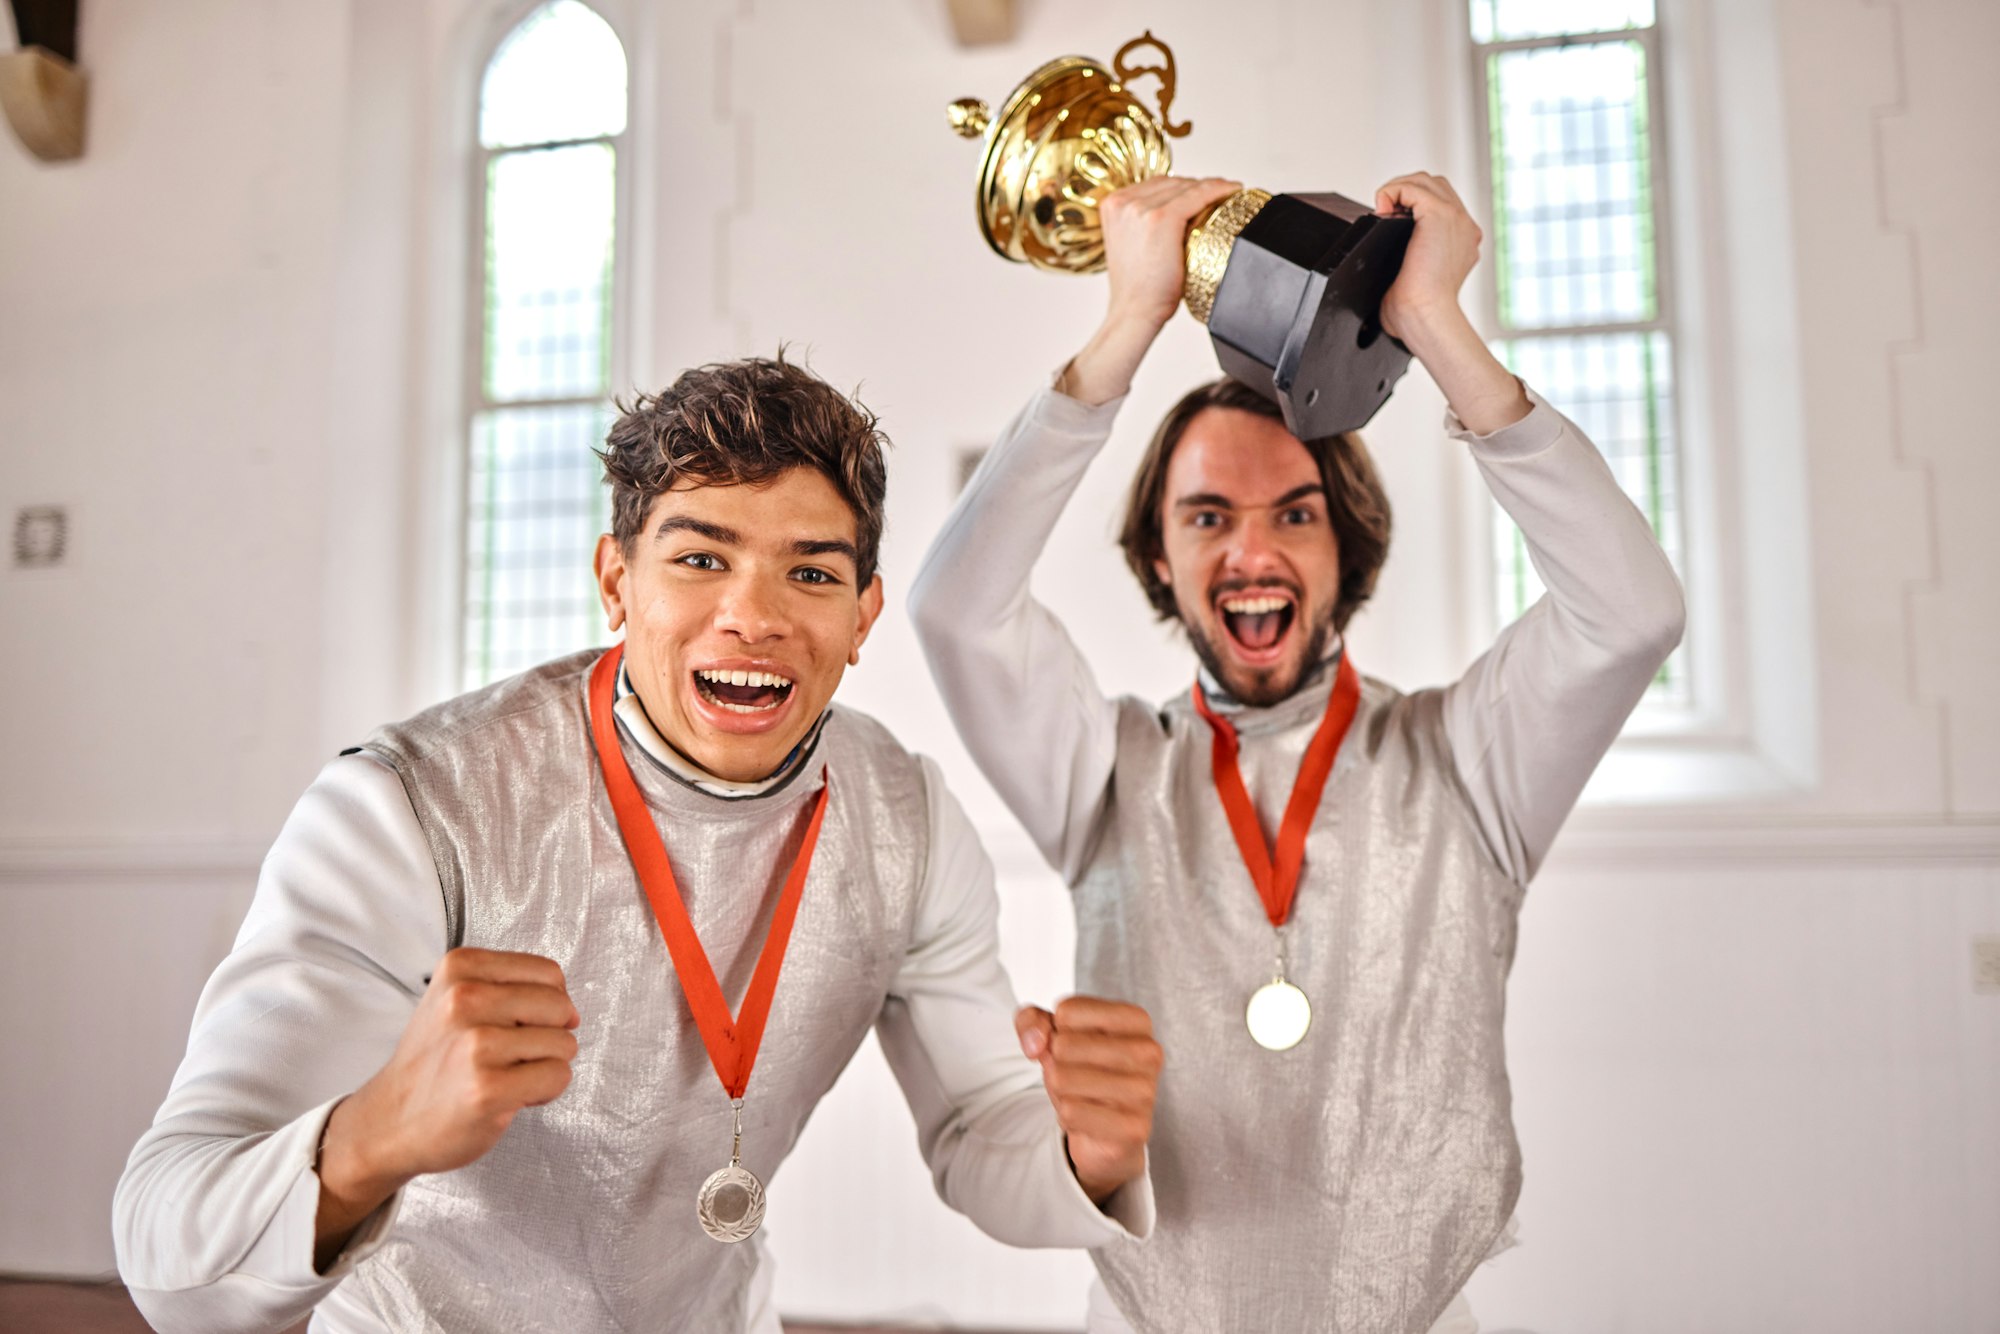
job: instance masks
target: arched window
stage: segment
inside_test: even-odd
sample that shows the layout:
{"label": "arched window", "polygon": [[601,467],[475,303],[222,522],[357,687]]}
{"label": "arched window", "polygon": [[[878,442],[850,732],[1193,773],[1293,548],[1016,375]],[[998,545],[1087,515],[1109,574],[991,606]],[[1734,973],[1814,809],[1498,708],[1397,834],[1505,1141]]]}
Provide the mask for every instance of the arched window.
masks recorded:
{"label": "arched window", "polygon": [[577,0],[551,0],[530,12],[501,42],[483,73],[478,111],[480,177],[473,225],[480,278],[469,305],[474,353],[467,378],[462,687],[472,688],[605,637],[588,566],[592,539],[608,527],[608,501],[593,450],[608,429],[614,380],[623,362],[616,307],[618,159],[627,121],[627,64],[619,39],[602,17]]}
{"label": "arched window", "polygon": [[[1658,28],[1654,0],[1470,0],[1470,22],[1491,203],[1494,292],[1501,358],[1584,430],[1603,452],[1625,491],[1647,516],[1671,561],[1683,568],[1684,532],[1676,404],[1676,308],[1665,234],[1666,156],[1662,150]],[[1497,611],[1502,624],[1518,616],[1543,592],[1518,531],[1502,514],[1496,524]],[[1657,704],[1685,707],[1692,701],[1686,654],[1678,651],[1664,667],[1650,694]]]}

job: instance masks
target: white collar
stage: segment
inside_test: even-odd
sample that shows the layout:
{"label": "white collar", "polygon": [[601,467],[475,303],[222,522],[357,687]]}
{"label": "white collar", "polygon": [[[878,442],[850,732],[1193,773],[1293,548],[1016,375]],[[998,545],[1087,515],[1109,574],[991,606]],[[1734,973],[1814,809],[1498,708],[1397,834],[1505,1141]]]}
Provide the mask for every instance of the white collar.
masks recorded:
{"label": "white collar", "polygon": [[807,734],[772,774],[758,780],[742,781],[728,780],[711,774],[675,748],[657,730],[628,679],[625,665],[620,663],[613,714],[644,753],[677,780],[707,794],[732,800],[760,797],[779,789],[799,772],[813,752],[831,709],[822,712]]}

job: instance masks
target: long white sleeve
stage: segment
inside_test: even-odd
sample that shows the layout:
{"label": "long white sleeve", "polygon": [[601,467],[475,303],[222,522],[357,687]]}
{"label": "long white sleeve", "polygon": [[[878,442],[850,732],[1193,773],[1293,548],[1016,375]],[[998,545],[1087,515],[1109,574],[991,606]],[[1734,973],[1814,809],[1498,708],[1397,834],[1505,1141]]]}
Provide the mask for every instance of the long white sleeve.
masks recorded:
{"label": "long white sleeve", "polygon": [[369,1219],[327,1274],[313,1266],[318,1182],[312,1163],[332,1105],[372,1076],[389,1057],[447,944],[444,909],[434,862],[398,778],[374,760],[354,754],[331,762],[300,799],[264,862],[255,898],[232,951],[208,982],[197,1009],[186,1055],[152,1126],[134,1148],[115,1194],[114,1235],[120,1272],[146,1319],[166,1334],[226,1334],[281,1330],[301,1318],[387,1237],[399,1196]]}
{"label": "long white sleeve", "polygon": [[925,556],[907,601],[912,622],[944,701],[976,762],[1053,866],[1070,882],[1080,873],[1097,831],[1115,758],[1117,708],[1099,689],[1091,669],[1056,616],[1029,593],[1032,570],[1070,497],[1108,436],[1123,398],[1092,408],[1051,388],[1034,395],[988,453]]}
{"label": "long white sleeve", "polygon": [[1599,452],[1575,425],[1530,390],[1533,409],[1523,420],[1484,437],[1474,437],[1453,417],[1446,423],[1455,438],[1466,441],[1489,489],[1518,527],[1547,593],[1513,623],[1446,693],[1443,717],[1457,767],[1487,842],[1504,869],[1521,884],[1531,879],[1592,773],[1682,635],[1685,616],[1681,586],[1643,515],[1623,492]]}
{"label": "long white sleeve", "polygon": [[1023,1247],[1088,1247],[1150,1232],[1155,1214],[1149,1176],[1143,1175],[1116,1191],[1101,1211],[1078,1185],[1038,1067],[1022,1055],[1012,1021],[1017,1002],[998,954],[997,905],[992,866],[970,823],[931,760],[924,763],[930,828],[930,852],[911,940],[877,1027],[881,1045],[916,1118],[920,1146],[941,1197],[995,1239]]}

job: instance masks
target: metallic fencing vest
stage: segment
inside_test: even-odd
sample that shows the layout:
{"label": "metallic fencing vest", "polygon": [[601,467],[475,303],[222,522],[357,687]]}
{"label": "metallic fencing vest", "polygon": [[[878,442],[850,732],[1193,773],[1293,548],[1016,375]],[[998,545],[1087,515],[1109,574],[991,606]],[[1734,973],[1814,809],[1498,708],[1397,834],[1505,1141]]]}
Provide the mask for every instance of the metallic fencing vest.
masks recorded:
{"label": "metallic fencing vest", "polygon": [[[1184,694],[1160,710],[1129,698],[1120,702],[1117,759],[1095,843],[1076,882],[1078,988],[1147,1007],[1166,1057],[1149,1157],[1159,1219],[1145,1244],[1119,1241],[1092,1253],[1116,1305],[1141,1334],[1424,1334],[1502,1233],[1519,1193],[1520,1171],[1502,1045],[1504,994],[1522,891],[1489,856],[1449,754],[1438,691],[1407,695],[1364,678],[1361,702],[1311,828],[1287,935],[1287,976],[1310,997],[1313,1025],[1299,1045],[1279,1053],[1258,1048],[1245,1030],[1246,1001],[1272,975],[1274,933],[1236,847],[1211,775],[1211,731]],[[1244,773],[1267,837],[1276,829],[1301,758],[1325,708],[1334,673],[1277,706],[1236,712]]]}
{"label": "metallic fencing vest", "polygon": [[[545,955],[561,965],[582,1020],[571,1086],[551,1105],[523,1110],[494,1149],[469,1167],[410,1183],[389,1241],[338,1288],[329,1304],[402,1334],[578,1334],[583,1331],[712,1334],[743,1329],[754,1247],[713,1242],[696,1224],[698,1187],[730,1157],[731,1108],[680,990],[662,936],[622,844],[592,747],[585,700],[594,651],[559,660],[374,733],[364,747],[398,772],[433,850],[444,893],[451,944]],[[879,1014],[909,938],[928,847],[928,804],[920,765],[874,721],[846,710],[832,712],[812,756],[782,789],[733,801],[699,792],[667,773],[621,732],[624,752],[661,830],[682,896],[733,1013],[739,1006],[825,771],[835,784],[744,1107],[743,1164],[767,1183]]]}

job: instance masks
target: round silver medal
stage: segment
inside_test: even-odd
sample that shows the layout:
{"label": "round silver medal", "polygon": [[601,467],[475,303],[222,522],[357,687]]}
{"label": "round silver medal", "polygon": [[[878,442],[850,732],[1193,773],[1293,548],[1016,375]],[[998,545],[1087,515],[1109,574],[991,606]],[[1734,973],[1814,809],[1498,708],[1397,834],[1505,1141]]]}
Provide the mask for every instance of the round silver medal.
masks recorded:
{"label": "round silver medal", "polygon": [[1257,989],[1251,998],[1246,1011],[1246,1022],[1251,1036],[1258,1045],[1273,1051],[1287,1050],[1300,1042],[1309,1029],[1311,1018],[1310,1002],[1302,991],[1280,977]]}
{"label": "round silver medal", "polygon": [[765,1214],[765,1190],[759,1179],[736,1161],[708,1176],[698,1195],[697,1214],[700,1225],[709,1236],[720,1242],[733,1243],[747,1239],[757,1231]]}

